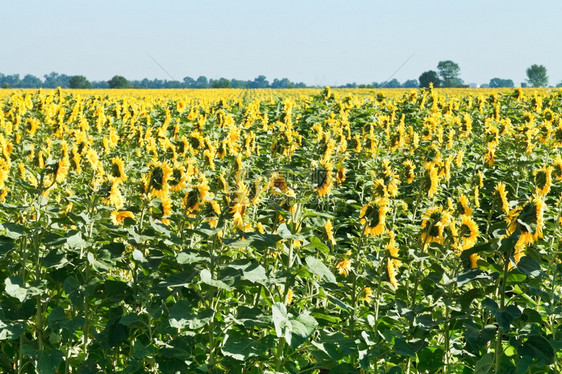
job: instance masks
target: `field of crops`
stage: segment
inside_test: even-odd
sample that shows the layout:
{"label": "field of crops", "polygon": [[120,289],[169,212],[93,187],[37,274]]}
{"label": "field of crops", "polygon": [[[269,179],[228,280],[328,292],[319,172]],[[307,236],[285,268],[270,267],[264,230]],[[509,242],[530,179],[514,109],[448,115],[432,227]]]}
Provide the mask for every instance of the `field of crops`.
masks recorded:
{"label": "field of crops", "polygon": [[0,369],[3,373],[377,373],[562,373],[562,90],[324,90],[60,91],[5,91],[0,98]]}

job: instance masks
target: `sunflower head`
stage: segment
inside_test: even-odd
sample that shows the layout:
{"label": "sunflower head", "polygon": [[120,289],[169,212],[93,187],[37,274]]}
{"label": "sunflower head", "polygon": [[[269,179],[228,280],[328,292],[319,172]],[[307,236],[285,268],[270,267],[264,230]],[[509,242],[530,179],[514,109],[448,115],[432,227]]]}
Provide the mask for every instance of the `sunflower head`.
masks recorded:
{"label": "sunflower head", "polygon": [[543,167],[538,170],[534,171],[535,189],[537,194],[544,196],[550,191],[551,185],[551,176],[553,168],[549,166],[550,167]]}
{"label": "sunflower head", "polygon": [[387,203],[388,205],[388,200],[384,198],[376,198],[375,200],[369,203],[362,208],[360,215],[361,223],[365,225],[365,234],[370,235],[379,236],[383,234],[385,226],[385,220],[386,214],[388,210]]}

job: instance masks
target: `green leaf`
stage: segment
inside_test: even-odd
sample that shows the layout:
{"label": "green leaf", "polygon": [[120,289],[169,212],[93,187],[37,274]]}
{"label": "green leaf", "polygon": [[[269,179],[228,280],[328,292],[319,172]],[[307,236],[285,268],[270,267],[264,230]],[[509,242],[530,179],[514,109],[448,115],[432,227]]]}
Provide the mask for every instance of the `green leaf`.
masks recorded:
{"label": "green leaf", "polygon": [[486,374],[490,372],[491,372],[492,368],[494,365],[494,354],[490,353],[484,355],[476,362],[475,369],[475,374]]}
{"label": "green leaf", "polygon": [[4,255],[14,248],[15,244],[14,239],[6,237],[7,236],[0,236],[0,256]]}
{"label": "green leaf", "polygon": [[244,361],[252,357],[255,357],[263,354],[274,346],[275,342],[275,338],[273,336],[269,335],[259,339],[247,335],[234,330],[229,330],[226,335],[222,349],[221,348],[223,354],[239,361]]}
{"label": "green leaf", "polygon": [[56,350],[51,350],[47,351],[40,351],[38,359],[36,363],[37,374],[55,374],[58,370],[61,363],[63,359],[63,355],[60,351]]}
{"label": "green leaf", "polygon": [[529,276],[533,277],[537,277],[541,275],[541,269],[539,264],[536,260],[529,256],[523,256],[519,261],[516,266],[517,269],[523,273]]}
{"label": "green leaf", "polygon": [[417,370],[423,372],[427,372],[434,373],[444,366],[443,365],[444,350],[440,348],[434,348],[426,347],[417,353],[418,357],[418,361]]}
{"label": "green leaf", "polygon": [[301,314],[295,319],[290,319],[290,331],[286,330],[285,334],[285,338],[287,342],[292,349],[295,349],[307,340],[313,334],[315,330],[319,323],[309,314],[306,312]]}
{"label": "green leaf", "polygon": [[71,235],[67,236],[66,241],[67,245],[72,249],[77,249],[84,248],[86,247],[86,243],[82,237],[81,232],[79,231],[73,231],[72,230]]}
{"label": "green leaf", "polygon": [[16,276],[12,276],[14,277],[9,277],[5,279],[5,291],[8,295],[17,299],[21,302],[25,300],[28,294],[28,289],[24,286],[22,277]]}
{"label": "green leaf", "polygon": [[209,256],[207,253],[203,253],[192,249],[188,249],[179,253],[176,257],[176,262],[181,265],[187,264],[191,264],[201,262],[209,262]]}
{"label": "green leaf", "polygon": [[329,254],[331,252],[330,251],[329,247],[325,244],[318,238],[314,236],[313,236],[309,238],[310,243],[305,246],[308,247],[313,247],[325,254]]}
{"label": "green leaf", "polygon": [[271,322],[271,316],[266,314],[260,309],[256,307],[249,307],[242,305],[237,308],[237,313],[233,320],[236,324],[244,325],[246,327],[250,327],[254,326],[265,327],[269,326]]}
{"label": "green leaf", "polygon": [[555,354],[554,350],[547,339],[541,335],[531,335],[522,346],[518,348],[518,353],[522,356],[529,356],[539,361],[540,364],[551,364],[554,362]]}
{"label": "green leaf", "polygon": [[190,269],[185,271],[173,274],[169,276],[163,281],[159,283],[159,286],[166,287],[186,287],[186,288],[191,286],[191,282],[197,273],[194,269]]}
{"label": "green leaf", "polygon": [[222,281],[212,279],[211,274],[208,269],[204,269],[200,271],[200,276],[201,282],[210,286],[222,289],[229,290],[232,288]]}
{"label": "green leaf", "polygon": [[11,239],[17,240],[19,238],[25,233],[25,226],[13,223],[5,223],[1,225],[0,225],[5,232],[5,236]]}
{"label": "green leaf", "polygon": [[396,339],[395,342],[394,347],[396,352],[400,355],[413,357],[415,356],[415,352],[411,345],[403,339]]}
{"label": "green leaf", "polygon": [[329,282],[333,283],[337,282],[336,278],[327,266],[323,263],[312,256],[307,256],[305,261],[310,272]]}
{"label": "green leaf", "polygon": [[214,315],[214,311],[210,309],[207,309],[199,313],[193,313],[194,309],[192,304],[185,300],[179,300],[171,309],[169,323],[172,328],[182,329],[186,328],[194,330],[199,329],[207,325]]}
{"label": "green leaf", "polygon": [[516,368],[516,374],[525,374],[533,362],[533,358],[530,356],[522,356],[517,363]]}
{"label": "green leaf", "polygon": [[272,306],[272,318],[274,325],[277,337],[283,337],[288,326],[290,329],[289,318],[286,308],[285,304],[276,302]]}
{"label": "green leaf", "polygon": [[18,338],[22,335],[25,330],[25,326],[23,323],[15,322],[4,322],[0,319],[0,341],[5,340],[13,340]]}
{"label": "green leaf", "polygon": [[257,284],[267,285],[268,278],[266,274],[265,268],[257,263],[252,263],[244,269],[243,268],[243,273],[242,278],[253,283],[259,283]]}

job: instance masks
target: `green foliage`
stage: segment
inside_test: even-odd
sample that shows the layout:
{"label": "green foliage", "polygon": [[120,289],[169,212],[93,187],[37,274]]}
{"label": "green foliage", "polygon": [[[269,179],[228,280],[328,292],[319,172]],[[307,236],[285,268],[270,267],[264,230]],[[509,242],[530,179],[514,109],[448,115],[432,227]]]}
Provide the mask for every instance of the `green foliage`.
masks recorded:
{"label": "green foliage", "polygon": [[543,65],[538,65],[534,64],[526,69],[527,80],[529,84],[533,87],[544,87],[548,85],[548,81],[547,70]]}
{"label": "green foliage", "polygon": [[431,70],[425,72],[420,75],[419,80],[419,86],[423,88],[425,88],[429,87],[430,83],[433,84],[433,87],[439,87],[441,83],[441,81],[436,71]]}
{"label": "green foliage", "polygon": [[122,88],[128,88],[131,86],[125,77],[116,75],[108,81],[109,88],[115,89]]}

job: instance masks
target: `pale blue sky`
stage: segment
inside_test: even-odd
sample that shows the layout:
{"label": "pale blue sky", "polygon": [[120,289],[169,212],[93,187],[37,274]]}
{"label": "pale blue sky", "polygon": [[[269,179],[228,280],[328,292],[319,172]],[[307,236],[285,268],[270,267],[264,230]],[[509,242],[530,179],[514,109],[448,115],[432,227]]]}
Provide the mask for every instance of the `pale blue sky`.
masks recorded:
{"label": "pale blue sky", "polygon": [[525,69],[532,64],[541,64],[547,67],[550,85],[562,82],[562,0],[527,1],[513,0],[454,0],[336,1],[328,0],[236,1],[232,0],[174,1],[105,0],[89,1],[30,1],[0,0],[0,33],[2,40],[0,51],[0,73],[33,74],[40,77],[53,71],[70,75],[81,74],[92,80],[107,80],[117,74],[133,79],[152,78],[171,79],[148,55],[147,51],[178,81],[187,76],[196,77],[252,79],[261,73],[271,80],[284,77],[309,84],[332,85],[350,82],[365,83],[385,81],[412,53],[412,58],[395,76],[398,80],[415,79],[424,71],[436,68],[438,61],[450,59],[460,64],[462,79],[467,83],[487,83],[493,77],[513,79],[516,85],[525,79]]}

